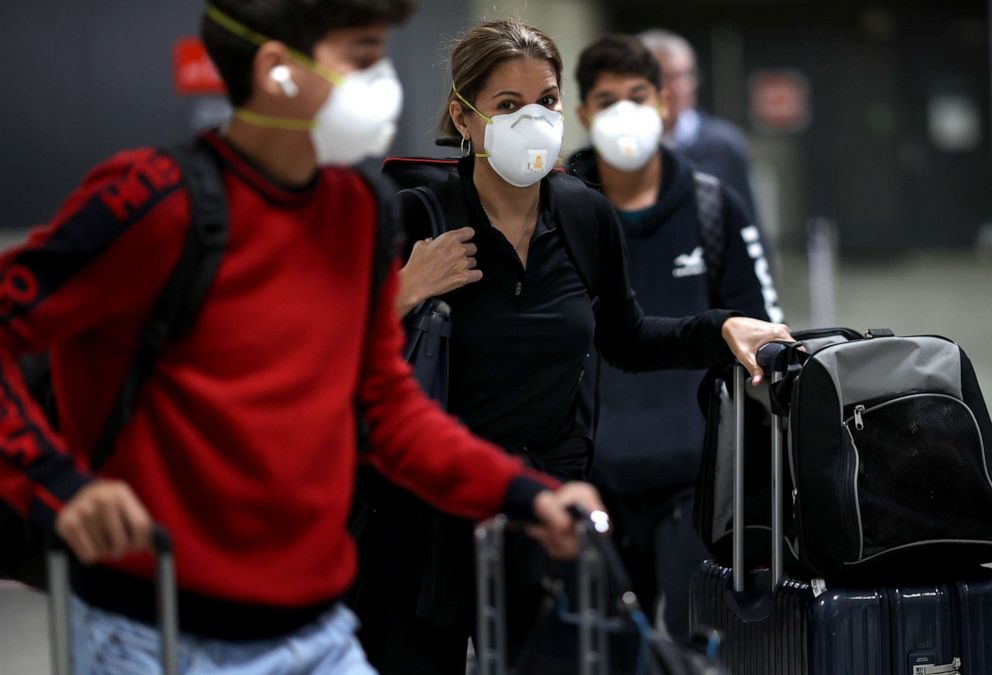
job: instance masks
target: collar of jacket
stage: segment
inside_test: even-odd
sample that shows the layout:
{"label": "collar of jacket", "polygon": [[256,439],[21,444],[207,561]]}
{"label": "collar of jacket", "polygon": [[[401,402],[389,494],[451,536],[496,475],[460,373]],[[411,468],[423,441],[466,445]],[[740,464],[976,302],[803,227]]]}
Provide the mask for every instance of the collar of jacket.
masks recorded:
{"label": "collar of jacket", "polygon": [[[660,227],[674,210],[683,206],[685,200],[694,198],[693,170],[688,160],[679,153],[668,148],[661,148],[662,168],[663,179],[659,185],[657,199],[644,218],[636,224],[624,221],[624,229],[627,234],[635,236],[648,236]],[[578,150],[566,162],[567,171],[583,180],[592,187],[601,191],[602,186],[597,163],[597,156],[592,146]]]}

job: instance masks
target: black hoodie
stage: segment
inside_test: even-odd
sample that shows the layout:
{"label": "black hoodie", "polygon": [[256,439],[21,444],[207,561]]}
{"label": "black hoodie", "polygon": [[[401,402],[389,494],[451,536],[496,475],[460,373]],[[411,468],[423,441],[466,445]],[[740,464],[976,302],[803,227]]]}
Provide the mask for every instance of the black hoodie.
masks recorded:
{"label": "black hoodie", "polygon": [[[610,489],[624,493],[689,486],[695,481],[703,440],[703,418],[695,400],[702,371],[626,373],[604,364],[601,380],[597,453],[593,469],[595,479]],[[647,315],[686,317],[712,308],[695,199],[695,182],[691,165],[675,151],[662,150],[662,179],[655,205],[638,212],[618,212],[627,241],[629,281]],[[715,292],[719,307],[764,320],[782,321],[759,230],[750,222],[737,194],[722,188],[722,219],[727,237],[723,268]],[[598,189],[600,182],[594,150],[584,148],[570,158],[567,164],[569,171]]]}

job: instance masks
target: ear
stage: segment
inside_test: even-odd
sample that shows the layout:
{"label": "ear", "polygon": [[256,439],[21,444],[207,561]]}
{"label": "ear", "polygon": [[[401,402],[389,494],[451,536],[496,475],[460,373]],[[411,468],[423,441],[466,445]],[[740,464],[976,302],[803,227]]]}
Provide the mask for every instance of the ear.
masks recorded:
{"label": "ear", "polygon": [[279,82],[271,77],[272,70],[278,66],[286,66],[292,69],[294,65],[284,45],[280,42],[270,41],[261,46],[256,53],[253,64],[252,73],[252,94],[259,93],[274,97],[286,97],[287,94]]}
{"label": "ear", "polygon": [[449,101],[449,106],[448,110],[450,119],[463,138],[470,135],[468,127],[465,120],[465,113],[463,105],[456,99]]}
{"label": "ear", "polygon": [[586,131],[590,130],[592,117],[593,116],[586,103],[582,103],[577,109],[577,113],[580,121]]}
{"label": "ear", "polygon": [[666,88],[662,88],[659,93],[658,98],[658,109],[666,131],[672,129],[675,121],[672,116],[674,110],[671,104],[670,91]]}

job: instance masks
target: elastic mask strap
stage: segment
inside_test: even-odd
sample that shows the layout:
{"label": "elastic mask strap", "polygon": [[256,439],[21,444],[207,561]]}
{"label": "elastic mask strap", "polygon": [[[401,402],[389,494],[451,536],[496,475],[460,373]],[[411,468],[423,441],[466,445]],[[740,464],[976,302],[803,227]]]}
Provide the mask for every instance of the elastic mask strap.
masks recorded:
{"label": "elastic mask strap", "polygon": [[[488,125],[493,123],[492,117],[487,116],[480,111],[472,104],[460,94],[455,85],[452,81],[452,90],[456,97],[478,115],[484,119]],[[475,158],[489,158],[489,152],[484,152],[482,153],[475,153]]]}
{"label": "elastic mask strap", "polygon": [[[215,23],[237,36],[259,47],[274,40],[254,30],[226,14],[212,5],[207,5],[205,15]],[[316,61],[312,57],[284,44],[291,57],[299,62],[321,77],[336,86],[343,82],[343,76],[327,68]]]}
{"label": "elastic mask strap", "polygon": [[262,114],[248,110],[244,108],[237,108],[234,113],[234,117],[238,118],[246,122],[259,126],[283,130],[300,131],[309,131],[316,127],[316,121],[312,119],[299,119],[276,117]]}

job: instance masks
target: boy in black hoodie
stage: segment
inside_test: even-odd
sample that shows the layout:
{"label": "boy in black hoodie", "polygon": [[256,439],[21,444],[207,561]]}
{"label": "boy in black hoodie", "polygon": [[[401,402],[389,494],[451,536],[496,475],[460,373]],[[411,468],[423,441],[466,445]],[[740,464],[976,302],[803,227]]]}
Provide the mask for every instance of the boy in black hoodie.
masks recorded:
{"label": "boy in black hoodie", "polygon": [[[569,171],[602,191],[616,209],[627,237],[629,281],[648,315],[689,316],[713,308],[735,309],[751,317],[777,322],[783,321],[759,229],[749,220],[739,196],[712,177],[695,172],[687,160],[659,144],[664,100],[659,66],[649,51],[634,36],[610,35],[588,46],[581,54],[577,71],[581,101],[578,115],[591,134],[593,146],[575,153],[567,162]],[[593,475],[611,509],[638,592],[648,606],[661,601],[659,612],[673,635],[687,635],[689,578],[707,554],[691,525],[694,484],[702,449],[704,421],[695,399],[701,376],[700,371],[673,371],[630,374],[604,365],[600,385],[600,413]]]}

